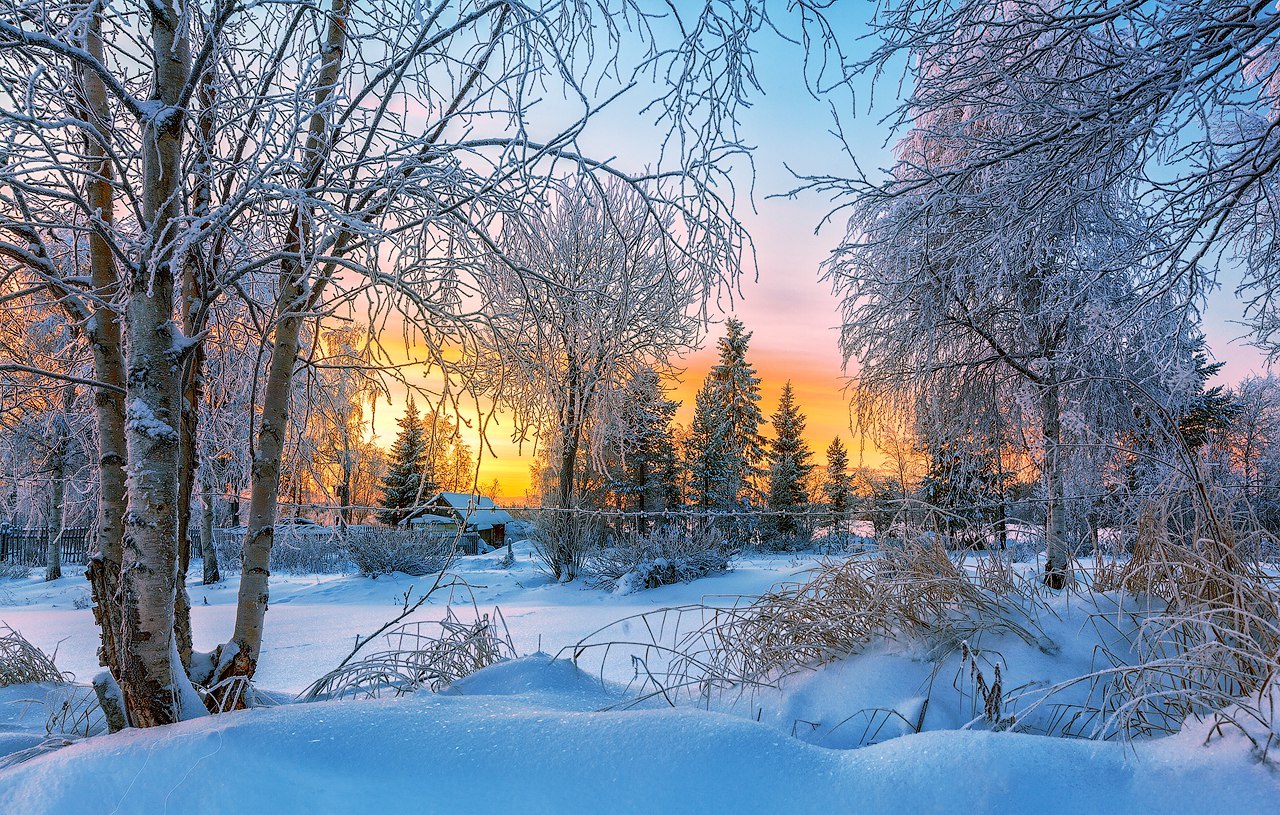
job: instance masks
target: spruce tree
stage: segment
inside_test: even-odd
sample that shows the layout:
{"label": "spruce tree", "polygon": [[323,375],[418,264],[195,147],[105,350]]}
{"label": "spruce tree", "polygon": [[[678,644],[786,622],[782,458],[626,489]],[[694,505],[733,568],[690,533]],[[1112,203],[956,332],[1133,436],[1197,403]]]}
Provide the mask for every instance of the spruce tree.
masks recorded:
{"label": "spruce tree", "polygon": [[852,489],[852,475],[848,469],[849,460],[847,452],[839,437],[835,437],[826,452],[827,463],[823,485],[823,490],[832,522],[837,530],[842,530],[846,521],[851,507]]}
{"label": "spruce tree", "polygon": [[736,500],[740,482],[733,477],[735,471],[740,472],[740,462],[734,455],[727,437],[727,425],[722,414],[716,383],[709,376],[695,397],[695,411],[685,443],[685,458],[688,475],[689,501],[701,509],[722,509],[730,507]]}
{"label": "spruce tree", "polygon": [[717,406],[716,414],[723,425],[722,433],[726,444],[726,462],[728,469],[721,474],[733,491],[730,503],[751,502],[759,492],[757,488],[766,458],[766,442],[759,430],[764,420],[760,407],[760,381],[753,366],[747,362],[746,355],[752,335],[736,317],[726,321],[726,334],[719,342],[719,362],[711,370],[704,388],[711,388],[709,398],[713,398]]}
{"label": "spruce tree", "polygon": [[412,507],[431,496],[437,485],[426,480],[428,445],[422,420],[411,396],[404,416],[398,421],[399,433],[390,450],[390,469],[382,484],[383,495],[380,505],[385,508],[377,517],[384,524],[394,526],[407,517]]}
{"label": "spruce tree", "polygon": [[668,399],[660,375],[651,368],[643,368],[631,376],[626,385],[625,416],[621,417],[619,448],[622,460],[618,466],[610,485],[622,504],[641,513],[662,512],[670,508],[672,494],[678,492],[676,465],[671,423],[679,404]]}
{"label": "spruce tree", "polygon": [[801,528],[795,513],[808,507],[809,499],[806,482],[814,466],[808,462],[811,454],[803,435],[806,421],[795,402],[794,393],[790,380],[783,387],[778,408],[771,418],[775,436],[769,452],[769,471],[768,506],[771,511],[783,513],[774,517],[773,526],[780,535],[795,535]]}
{"label": "spruce tree", "polygon": [[965,545],[980,544],[985,539],[983,529],[995,524],[1003,515],[1004,478],[999,467],[998,453],[988,440],[973,438],[949,439],[931,439],[926,446],[929,465],[920,487],[921,499],[938,511],[938,525],[948,535],[960,534]]}

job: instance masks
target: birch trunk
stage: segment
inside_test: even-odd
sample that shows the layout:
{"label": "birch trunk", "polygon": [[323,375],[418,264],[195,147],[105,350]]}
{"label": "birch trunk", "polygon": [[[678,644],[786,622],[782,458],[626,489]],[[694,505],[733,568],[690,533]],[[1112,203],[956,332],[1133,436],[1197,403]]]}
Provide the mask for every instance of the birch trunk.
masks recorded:
{"label": "birch trunk", "polygon": [[183,11],[172,1],[150,5],[154,110],[142,130],[143,226],[147,244],[130,276],[126,310],[127,383],[126,404],[127,483],[130,511],[126,514],[122,564],[123,626],[120,686],[129,718],[135,726],[165,725],[196,714],[199,702],[181,665],[175,631],[177,567],[177,488],[181,384],[182,337],[173,320],[175,244],[180,230],[183,114],[177,105],[189,68],[189,48]]}
{"label": "birch trunk", "polygon": [[[311,286],[307,255],[310,245],[311,213],[297,210],[292,217],[287,230],[276,312],[278,316],[263,394],[262,413],[251,474],[249,519],[242,554],[242,572],[232,641],[220,652],[217,679],[253,678],[261,651],[262,635],[269,598],[269,560],[274,541],[282,453],[286,438],[292,382],[305,308],[318,297],[325,284],[323,278]],[[344,58],[348,0],[333,0],[324,42],[321,47],[321,68],[304,153],[304,186],[314,184],[328,157],[330,107]],[[243,698],[221,699],[223,707],[242,707]]]}
{"label": "birch trunk", "polygon": [[1062,480],[1060,386],[1053,376],[1041,385],[1041,402],[1044,442],[1044,468],[1047,491],[1046,528],[1046,561],[1044,583],[1052,589],[1063,589],[1071,580],[1070,554],[1067,547],[1064,505],[1064,486]]}
{"label": "birch trunk", "polygon": [[54,453],[55,457],[52,474],[52,489],[48,544],[47,542],[45,581],[52,581],[62,577],[61,558],[61,547],[64,525],[64,512],[63,508],[65,493],[67,441],[63,435]]}
{"label": "birch trunk", "polygon": [[[90,274],[96,296],[86,334],[92,353],[95,378],[113,388],[97,388],[94,397],[98,445],[99,498],[93,551],[86,571],[94,604],[93,613],[100,632],[99,662],[118,680],[121,666],[120,640],[122,629],[120,606],[120,575],[127,494],[124,467],[126,452],[125,434],[124,365],[119,315],[112,304],[118,303],[120,283],[116,264],[103,233],[112,230],[114,218],[113,173],[106,146],[89,134],[86,152],[89,164],[88,196],[99,223],[89,234]],[[89,120],[104,132],[112,127],[105,86],[97,73],[81,67],[80,82]],[[85,45],[88,53],[100,62],[105,58],[101,30],[101,10],[99,6],[89,21]]]}
{"label": "birch trunk", "polygon": [[[205,355],[204,342],[200,338],[204,330],[212,260],[202,253],[203,247],[195,246],[188,254],[183,263],[180,295],[184,334],[194,342],[182,368],[182,410],[180,428],[177,513],[178,583],[175,600],[176,633],[180,658],[185,669],[189,671],[192,648],[189,595],[185,586],[191,554],[190,526],[196,471],[199,464],[197,442],[200,404],[202,396]],[[200,76],[198,98],[200,110],[197,123],[196,161],[193,172],[192,213],[197,219],[208,216],[212,199],[212,181],[210,173],[214,94],[213,75],[211,69]]]}
{"label": "birch trunk", "polygon": [[217,559],[214,536],[214,486],[211,479],[206,479],[203,488],[201,515],[201,550],[203,571],[202,578],[203,585],[212,585],[217,583],[221,580]]}

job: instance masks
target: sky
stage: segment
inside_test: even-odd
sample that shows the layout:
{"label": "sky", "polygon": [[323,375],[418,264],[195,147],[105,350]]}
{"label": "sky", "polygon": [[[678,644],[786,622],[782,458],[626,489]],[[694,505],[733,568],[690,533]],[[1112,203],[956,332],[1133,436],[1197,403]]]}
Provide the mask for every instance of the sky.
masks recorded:
{"label": "sky", "polygon": [[[774,411],[782,385],[790,379],[807,420],[807,438],[818,461],[833,437],[841,436],[866,466],[877,466],[882,459],[873,446],[851,433],[848,403],[844,391],[846,371],[838,349],[839,303],[820,277],[821,263],[842,238],[844,220],[838,213],[824,225],[833,203],[815,194],[780,198],[799,184],[795,174],[853,175],[853,163],[844,146],[867,172],[890,165],[891,131],[880,121],[893,101],[897,78],[887,76],[873,91],[868,81],[854,87],[854,98],[836,99],[845,112],[843,142],[834,135],[829,102],[814,99],[804,88],[800,49],[778,38],[762,37],[754,61],[761,89],[740,119],[740,136],[753,147],[754,169],[739,164],[734,171],[741,198],[736,213],[754,239],[756,271],[748,269],[742,278],[739,296],[721,299],[712,317],[719,321],[733,313],[753,332],[748,358],[762,379],[762,408],[766,417]],[[662,131],[638,113],[639,96],[630,106],[621,105],[590,123],[583,146],[597,155],[614,155],[619,166],[638,169],[653,161]],[[1234,281],[1224,278],[1222,287],[1210,296],[1203,327],[1215,357],[1225,363],[1219,379],[1230,384],[1265,369],[1263,356],[1240,340],[1242,307],[1233,292]],[[500,418],[488,431],[488,449],[482,457],[478,483],[489,484],[497,477],[508,503],[518,503],[527,490],[532,456],[509,441],[510,429]],[[684,403],[676,421],[686,425],[692,413],[693,397],[716,357],[715,340],[724,332],[718,323],[712,326],[702,350],[677,363],[685,370],[673,396]],[[394,438],[394,419],[403,411],[403,396],[379,407],[376,429],[380,443],[387,444]],[[837,24],[857,48],[856,34],[866,7],[860,3]],[[473,431],[469,440],[475,449],[480,443]]]}

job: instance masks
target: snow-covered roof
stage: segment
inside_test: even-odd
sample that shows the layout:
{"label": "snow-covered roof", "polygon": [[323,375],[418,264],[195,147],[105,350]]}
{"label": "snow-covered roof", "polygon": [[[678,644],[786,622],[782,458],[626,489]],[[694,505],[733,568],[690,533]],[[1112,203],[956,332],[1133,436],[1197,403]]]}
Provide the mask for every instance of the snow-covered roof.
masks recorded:
{"label": "snow-covered roof", "polygon": [[439,506],[443,504],[451,508],[458,517],[465,520],[467,527],[476,530],[486,530],[498,525],[510,524],[514,519],[509,513],[497,507],[493,500],[483,495],[449,492],[441,492],[428,503]]}

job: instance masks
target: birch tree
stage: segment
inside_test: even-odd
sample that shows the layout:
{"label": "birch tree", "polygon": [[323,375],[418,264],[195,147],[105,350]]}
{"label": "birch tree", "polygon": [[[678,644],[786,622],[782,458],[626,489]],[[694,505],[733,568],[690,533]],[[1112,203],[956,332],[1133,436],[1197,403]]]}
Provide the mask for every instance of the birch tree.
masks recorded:
{"label": "birch tree", "polygon": [[1142,207],[1133,170],[1136,153],[1102,144],[1088,154],[1067,156],[1030,144],[997,167],[957,175],[996,133],[1015,137],[1073,102],[1075,86],[1087,87],[1101,49],[1091,40],[1071,42],[1045,56],[1039,75],[1059,77],[1059,84],[1033,88],[1039,93],[1026,107],[992,108],[970,94],[971,84],[1002,100],[1026,95],[1013,55],[988,47],[986,28],[955,31],[917,50],[919,84],[932,88],[940,75],[957,84],[956,64],[970,65],[969,85],[952,84],[950,101],[915,110],[914,126],[897,147],[898,161],[885,183],[862,191],[852,209],[846,242],[833,254],[825,272],[843,301],[842,347],[847,361],[856,363],[858,407],[865,419],[897,412],[921,420],[938,404],[952,417],[987,409],[994,400],[1017,405],[1016,420],[1035,433],[1046,490],[1046,584],[1060,588],[1070,580],[1065,504],[1069,451],[1108,442],[1134,396],[1122,383],[1143,380],[1148,392],[1168,394],[1182,360],[1176,347],[1187,338],[1179,306],[1187,296],[1152,296],[1156,270],[1140,263],[1167,239],[1163,217]]}
{"label": "birch tree", "polygon": [[[1142,207],[1161,214],[1167,238],[1137,248],[1142,264],[1158,270],[1147,291],[1203,291],[1223,263],[1244,269],[1238,291],[1258,341],[1274,351],[1280,330],[1280,219],[1276,218],[1280,145],[1275,128],[1280,109],[1280,87],[1275,69],[1280,51],[1280,17],[1272,3],[1229,0],[1171,0],[1154,4],[1073,0],[990,3],[983,0],[960,0],[941,6],[931,0],[881,0],[869,22],[873,49],[846,62],[847,74],[899,75],[907,60],[906,91],[887,119],[903,131],[921,117],[962,109],[997,118],[1017,118],[1020,126],[970,132],[965,152],[934,168],[933,177],[961,186],[1017,166],[1029,150],[1046,155],[1041,176],[1026,180],[1016,220],[1026,223],[1046,217],[1043,190],[1062,188],[1082,164],[1122,167],[1133,174]],[[829,179],[841,192],[858,195],[881,184],[860,174],[852,179]],[[1061,71],[1064,55],[1088,54],[1088,67],[1068,74]],[[919,60],[942,51],[950,56],[921,71]]]}
{"label": "birch tree", "polygon": [[[483,316],[470,309],[502,223],[515,223],[537,212],[548,178],[560,178],[566,165],[618,179],[640,195],[672,245],[694,257],[712,257],[733,277],[745,242],[733,216],[728,162],[743,152],[733,133],[735,108],[751,87],[749,39],[767,23],[752,5],[708,5],[690,16],[667,6],[656,16],[628,0],[537,4],[451,0],[411,8],[382,0],[333,0],[248,7],[226,0],[201,3],[2,0],[0,11],[0,122],[0,253],[23,275],[22,296],[49,296],[83,332],[94,357],[86,382],[96,390],[100,502],[92,580],[106,673],[98,681],[105,702],[121,698],[128,723],[143,727],[201,713],[188,671],[190,650],[181,540],[196,462],[203,348],[214,304],[231,297],[245,299],[267,350],[255,400],[248,524],[236,624],[227,642],[213,653],[212,707],[235,706],[260,657],[280,475],[304,324],[359,306],[374,324],[392,320],[427,351],[430,364],[460,376],[443,349],[466,347]],[[667,145],[652,170],[632,174],[586,155],[578,141],[600,109],[643,90],[652,75],[665,78],[650,110]],[[538,118],[530,112],[544,91],[565,99],[568,114]]]}
{"label": "birch tree", "polygon": [[[555,191],[545,215],[536,221],[510,223],[502,230],[500,254],[489,261],[494,270],[482,286],[485,306],[492,310],[489,338],[495,365],[504,371],[506,397],[524,424],[538,432],[552,454],[555,477],[554,507],[574,509],[581,500],[576,481],[581,456],[588,456],[602,470],[611,423],[625,412],[626,384],[644,367],[667,366],[673,357],[695,347],[701,332],[700,314],[715,291],[731,279],[734,267],[725,265],[721,246],[691,252],[675,242],[671,221],[654,212],[643,193],[615,180],[569,179]],[[568,569],[573,561],[566,552],[553,569]],[[518,276],[505,272],[508,263],[529,271]]]}

